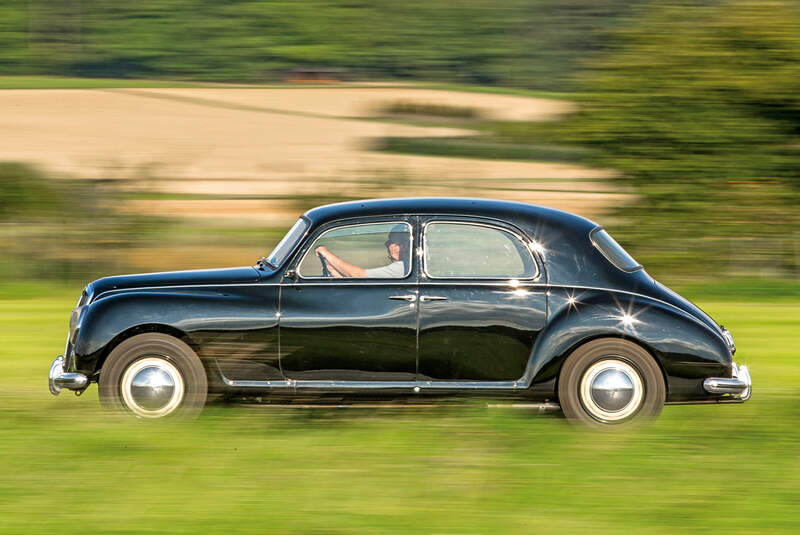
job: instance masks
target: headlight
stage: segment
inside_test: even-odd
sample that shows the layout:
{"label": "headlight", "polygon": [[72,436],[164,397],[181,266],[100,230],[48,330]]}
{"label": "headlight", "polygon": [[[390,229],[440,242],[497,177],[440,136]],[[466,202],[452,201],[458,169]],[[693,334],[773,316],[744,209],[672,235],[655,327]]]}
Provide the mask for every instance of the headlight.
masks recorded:
{"label": "headlight", "polygon": [[73,309],[70,319],[69,326],[69,335],[68,340],[74,340],[75,335],[77,331],[80,327],[87,308],[87,306],[79,306]]}

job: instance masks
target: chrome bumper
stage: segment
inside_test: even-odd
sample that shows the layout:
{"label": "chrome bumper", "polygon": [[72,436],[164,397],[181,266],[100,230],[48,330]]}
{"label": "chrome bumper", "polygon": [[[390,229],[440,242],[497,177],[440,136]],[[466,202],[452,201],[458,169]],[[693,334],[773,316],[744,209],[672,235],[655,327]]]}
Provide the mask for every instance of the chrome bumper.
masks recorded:
{"label": "chrome bumper", "polygon": [[86,375],[79,373],[71,373],[65,372],[64,368],[65,360],[63,356],[59,355],[51,365],[49,373],[49,387],[51,394],[58,395],[63,388],[77,391],[82,390],[87,386],[89,381]]}
{"label": "chrome bumper", "polygon": [[732,364],[733,370],[731,378],[708,378],[704,380],[703,387],[707,392],[715,394],[729,394],[737,400],[746,401],[750,398],[752,391],[752,383],[749,371],[746,365],[738,367],[735,362]]}

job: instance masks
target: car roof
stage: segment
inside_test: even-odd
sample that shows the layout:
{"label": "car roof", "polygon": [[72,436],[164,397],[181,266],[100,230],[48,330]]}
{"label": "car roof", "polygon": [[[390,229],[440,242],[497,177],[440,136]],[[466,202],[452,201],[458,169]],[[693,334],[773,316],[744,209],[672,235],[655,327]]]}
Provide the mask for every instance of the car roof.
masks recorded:
{"label": "car roof", "polygon": [[568,227],[595,228],[597,224],[585,218],[568,212],[546,207],[513,201],[473,198],[439,197],[412,197],[406,198],[377,199],[352,201],[326,205],[311,209],[304,214],[314,226],[341,219],[387,215],[435,214],[485,217],[519,223],[527,223],[546,222],[552,225]]}

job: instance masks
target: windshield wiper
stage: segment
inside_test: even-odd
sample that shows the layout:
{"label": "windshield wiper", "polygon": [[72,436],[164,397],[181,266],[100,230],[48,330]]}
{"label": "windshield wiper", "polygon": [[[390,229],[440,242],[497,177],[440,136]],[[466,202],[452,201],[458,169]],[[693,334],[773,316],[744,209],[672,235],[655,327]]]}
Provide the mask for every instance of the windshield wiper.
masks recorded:
{"label": "windshield wiper", "polygon": [[266,266],[272,269],[276,269],[278,267],[272,263],[269,259],[265,257],[261,257],[257,262],[258,266],[264,268],[262,267]]}

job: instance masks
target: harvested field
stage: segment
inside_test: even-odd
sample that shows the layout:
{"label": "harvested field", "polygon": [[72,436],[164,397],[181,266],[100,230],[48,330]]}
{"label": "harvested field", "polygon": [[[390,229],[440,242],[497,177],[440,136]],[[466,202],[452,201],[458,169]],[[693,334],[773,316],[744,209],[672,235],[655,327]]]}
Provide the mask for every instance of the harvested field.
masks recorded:
{"label": "harvested field", "polygon": [[245,89],[199,89],[195,88],[139,89],[134,91],[190,99],[207,99],[242,106],[332,117],[372,117],[378,115],[381,109],[388,104],[403,102],[441,105],[450,107],[471,108],[479,115],[488,119],[512,121],[551,120],[576,109],[575,105],[566,101],[518,96],[425,89],[393,87],[371,88],[329,88]]}
{"label": "harvested field", "polygon": [[209,89],[177,88],[88,90],[0,90],[0,160],[34,162],[53,172],[80,178],[119,179],[120,188],[133,192],[208,197],[201,200],[131,200],[123,209],[137,213],[185,217],[258,219],[265,224],[282,224],[297,215],[284,200],[299,197],[354,197],[440,195],[496,196],[575,210],[590,216],[601,213],[624,193],[609,193],[609,186],[597,181],[611,177],[611,172],[565,164],[420,156],[369,151],[371,138],[460,136],[474,133],[461,127],[422,127],[368,119],[380,105],[401,99],[475,108],[486,117],[523,120],[548,119],[571,110],[572,105],[561,101],[522,97],[408,88],[365,88]]}

